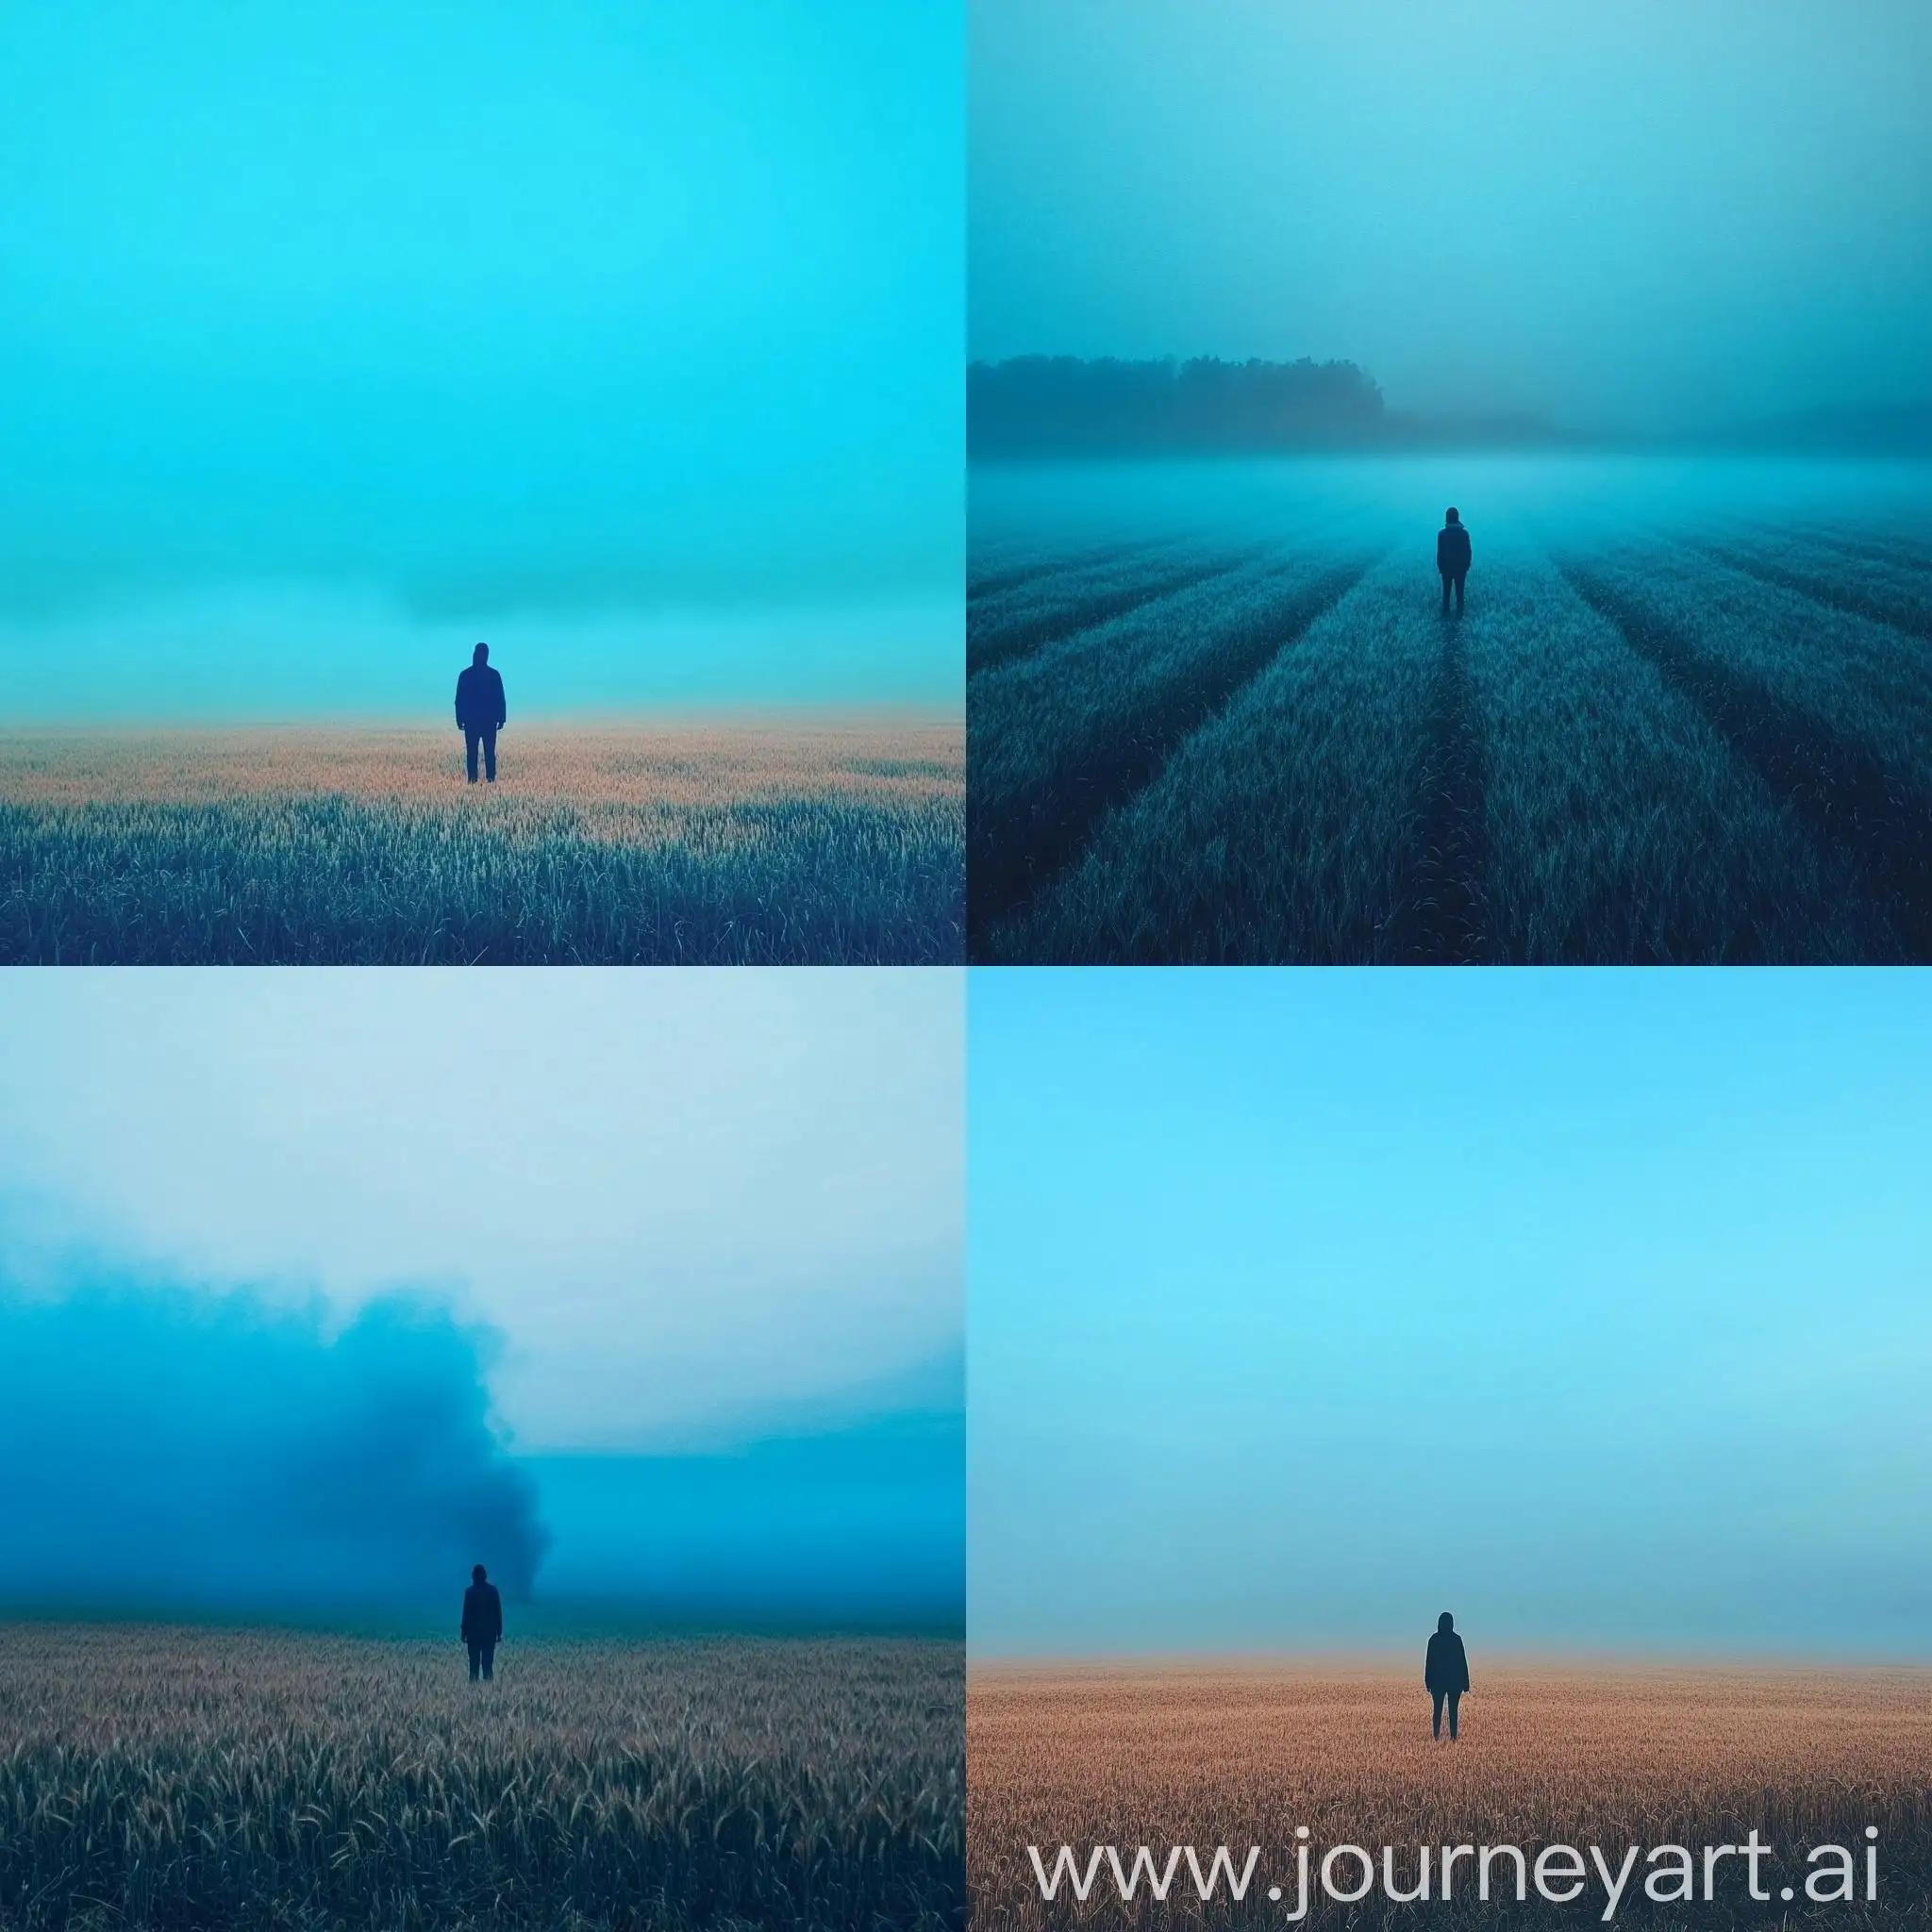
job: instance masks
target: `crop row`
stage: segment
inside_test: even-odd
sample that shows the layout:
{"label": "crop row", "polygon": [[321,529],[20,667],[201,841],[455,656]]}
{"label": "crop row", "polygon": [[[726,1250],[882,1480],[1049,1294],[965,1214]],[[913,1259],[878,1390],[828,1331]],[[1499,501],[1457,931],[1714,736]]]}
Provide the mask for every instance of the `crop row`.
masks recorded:
{"label": "crop row", "polygon": [[1736,572],[1686,562],[1666,550],[1566,559],[1567,577],[1711,724],[1774,793],[1790,802],[1814,832],[1857,867],[1915,956],[1932,948],[1932,668],[1918,646],[1896,631],[1821,606]]}
{"label": "crop row", "polygon": [[1157,609],[1096,628],[972,680],[968,690],[970,916],[977,933],[1025,902],[1078,854],[1096,821],[1155,777],[1172,752],[1347,592],[1365,569],[1366,558],[1343,551],[1257,565],[1169,600]]}
{"label": "crop row", "polygon": [[1232,574],[1251,554],[1191,551],[1137,556],[1092,570],[1057,575],[997,598],[969,605],[967,616],[967,667],[969,675],[1021,658],[1049,642],[1107,623],[1194,586]]}

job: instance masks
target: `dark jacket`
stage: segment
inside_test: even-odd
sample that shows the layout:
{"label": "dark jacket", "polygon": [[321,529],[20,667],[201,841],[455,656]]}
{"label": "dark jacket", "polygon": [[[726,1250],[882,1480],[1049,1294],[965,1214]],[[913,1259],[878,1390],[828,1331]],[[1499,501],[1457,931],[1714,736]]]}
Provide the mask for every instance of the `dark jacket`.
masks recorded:
{"label": "dark jacket", "polygon": [[1459,524],[1446,525],[1439,532],[1437,553],[1439,574],[1455,576],[1467,572],[1471,564],[1472,551],[1471,541],[1466,528]]}
{"label": "dark jacket", "polygon": [[500,1595],[496,1586],[486,1581],[471,1585],[465,1591],[460,1635],[466,1643],[493,1643],[500,1641],[503,1633],[503,1620]]}
{"label": "dark jacket", "polygon": [[489,664],[473,664],[461,672],[457,685],[455,703],[457,724],[464,729],[490,730],[503,725],[508,721],[503,683],[499,673]]}
{"label": "dark jacket", "polygon": [[1460,1635],[1453,1631],[1439,1631],[1429,1638],[1426,1651],[1424,1685],[1431,1692],[1466,1692],[1471,1688],[1466,1655]]}

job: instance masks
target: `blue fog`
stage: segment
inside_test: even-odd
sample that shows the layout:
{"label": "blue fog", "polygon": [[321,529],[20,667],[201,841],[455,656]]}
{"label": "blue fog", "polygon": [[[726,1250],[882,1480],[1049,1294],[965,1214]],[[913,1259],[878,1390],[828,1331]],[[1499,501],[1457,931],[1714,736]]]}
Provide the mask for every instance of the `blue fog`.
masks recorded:
{"label": "blue fog", "polygon": [[1255,0],[976,0],[971,13],[971,354],[988,359],[1025,354],[1352,358],[1380,380],[1392,407],[1454,414],[1527,410],[1598,435],[1697,433],[1807,412],[1932,403],[1932,120],[1924,112],[1924,76],[1932,67],[1932,12],[1916,0],[1627,0],[1610,8],[1517,0],[1389,0],[1336,8]]}
{"label": "blue fog", "polygon": [[973,481],[973,568],[997,570],[1004,557],[1022,558],[1133,540],[1157,542],[1207,540],[1229,548],[1244,541],[1397,541],[1407,535],[1424,579],[1434,579],[1434,537],[1445,507],[1456,503],[1482,558],[1505,550],[1568,541],[1592,546],[1610,537],[1704,530],[1734,536],[1738,525],[1856,527],[1866,533],[1914,541],[1932,520],[1932,463],[1924,460],[1465,452],[1452,455],[1235,458],[1124,461],[975,464]]}
{"label": "blue fog", "polygon": [[1924,1155],[1932,1127],[1932,988],[1922,974],[1861,972],[1078,972],[975,974],[971,987],[969,1631],[984,1654],[1416,1648],[1445,1607],[1482,1649],[1914,1657],[1932,1656],[1932,1442],[1923,1423],[1932,1337],[1924,1283],[1932,1239]]}
{"label": "blue fog", "polygon": [[961,8],[854,0],[531,9],[428,1],[128,9],[83,1],[0,14],[0,670],[7,721],[215,721],[351,714],[439,718],[472,641],[491,641],[523,717],[672,707],[862,705],[958,709],[964,92]]}
{"label": "blue fog", "polygon": [[543,1573],[543,1597],[560,1615],[585,1621],[649,1614],[671,1623],[752,1622],[771,1627],[826,1625],[959,1631],[963,1627],[965,1578],[964,1415],[956,1409],[894,1414],[828,1431],[757,1442],[729,1453],[669,1457],[547,1456],[528,1461],[557,1547]]}
{"label": "blue fog", "polygon": [[787,1440],[685,1454],[519,1457],[493,1418],[486,1379],[497,1339],[431,1301],[388,1296],[333,1325],[319,1304],[304,1309],[128,1279],[52,1295],[9,1285],[0,1294],[0,1463],[12,1473],[7,1536],[0,1540],[0,1614],[167,1616],[430,1629],[453,1621],[472,1562],[484,1561],[512,1605],[511,1632],[652,1627],[958,1630],[963,1617],[963,1429],[958,1362],[926,1379],[930,1407],[916,1412],[831,1419]]}

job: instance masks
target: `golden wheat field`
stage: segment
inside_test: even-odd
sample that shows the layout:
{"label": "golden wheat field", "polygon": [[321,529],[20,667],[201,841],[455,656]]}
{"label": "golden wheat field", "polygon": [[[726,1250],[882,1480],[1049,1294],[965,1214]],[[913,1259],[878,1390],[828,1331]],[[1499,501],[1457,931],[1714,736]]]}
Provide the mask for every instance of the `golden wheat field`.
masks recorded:
{"label": "golden wheat field", "polygon": [[963,958],[964,744],[959,726],[884,724],[508,729],[499,741],[499,782],[467,785],[459,734],[359,728],[0,737],[0,961],[54,963],[941,963]]}
{"label": "golden wheat field", "polygon": [[[1617,1862],[1627,1846],[1739,1842],[1752,1826],[1783,1853],[1783,1877],[1799,1873],[1798,1900],[1751,1906],[1735,1858],[1710,1904],[1653,1904],[1631,1886],[1615,1920],[1652,1926],[1787,1923],[1840,1926],[1932,1924],[1932,1670],[1691,1669],[1627,1664],[1477,1666],[1457,1744],[1432,1741],[1419,1658],[1412,1669],[1382,1663],[973,1668],[968,1687],[969,1872],[974,1928],[1283,1924],[1295,1904],[1294,1828],[1307,1825],[1311,1846],[1395,1847],[1401,1889],[1414,1889],[1420,1845],[1601,1843]],[[1224,1842],[1241,1862],[1251,1844],[1265,1848],[1246,1898],[1203,1905],[1183,1869],[1164,1906],[1140,1893],[1124,1906],[1106,1868],[1083,1907],[1063,1883],[1057,1903],[1044,1904],[1024,1848],[1040,1845],[1050,1873],[1054,1847],[1117,1845],[1130,1873],[1136,1847],[1197,1846],[1204,1870]],[[1307,1923],[1408,1927],[1600,1924],[1607,1895],[1594,1884],[1573,1905],[1516,1900],[1501,1877],[1488,1907],[1472,1898],[1464,1886],[1451,1902],[1391,1906],[1380,1890],[1344,1908],[1314,1884]],[[1879,1901],[1805,1902],[1803,1849],[1825,1841],[1864,1848],[1865,1826],[1880,1827]]]}
{"label": "golden wheat field", "polygon": [[472,1687],[460,1645],[255,1631],[0,1624],[0,1924],[14,1932],[52,1928],[958,1928],[964,1920],[963,1662],[958,1645],[934,1641],[758,1640],[507,1644],[494,1684]]}

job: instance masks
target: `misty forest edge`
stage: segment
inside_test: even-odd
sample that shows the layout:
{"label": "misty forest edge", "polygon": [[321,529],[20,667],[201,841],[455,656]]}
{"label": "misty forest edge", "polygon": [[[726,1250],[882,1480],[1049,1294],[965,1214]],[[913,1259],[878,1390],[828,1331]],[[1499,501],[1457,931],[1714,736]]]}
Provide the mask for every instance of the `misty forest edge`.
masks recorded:
{"label": "misty forest edge", "polygon": [[1932,456],[1932,399],[1829,407],[1649,437],[1590,431],[1524,410],[1425,411],[1391,409],[1374,378],[1352,360],[1227,360],[1211,357],[1133,358],[1029,355],[970,363],[967,372],[967,448],[973,459],[1316,450],[1393,452],[1471,447],[1866,456]]}

